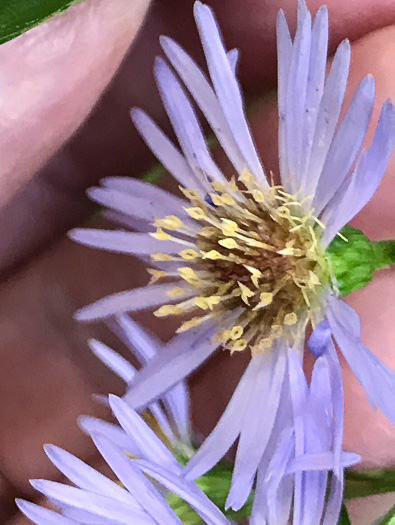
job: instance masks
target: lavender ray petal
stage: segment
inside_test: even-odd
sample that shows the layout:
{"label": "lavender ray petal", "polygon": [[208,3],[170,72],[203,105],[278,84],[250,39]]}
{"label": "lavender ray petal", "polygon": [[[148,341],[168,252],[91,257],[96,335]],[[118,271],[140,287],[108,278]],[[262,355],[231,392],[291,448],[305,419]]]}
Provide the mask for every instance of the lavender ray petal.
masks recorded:
{"label": "lavender ray petal", "polygon": [[266,469],[258,473],[258,484],[261,478],[261,487],[257,487],[257,495],[259,490],[262,494],[260,497],[265,498],[268,517],[268,523],[288,524],[291,508],[294,486],[294,476],[290,475],[287,480],[286,471],[287,466],[294,453],[294,434],[292,428],[286,428],[280,435],[274,452]]}
{"label": "lavender ray petal", "polygon": [[175,209],[181,208],[186,205],[188,205],[188,201],[173,194],[155,185],[142,180],[123,176],[110,176],[99,180],[103,187],[112,190],[135,197],[146,199],[153,201],[160,201],[165,208],[170,212]]}
{"label": "lavender ray petal", "polygon": [[377,128],[373,139],[370,148],[361,155],[350,181],[346,181],[328,204],[321,219],[326,225],[321,242],[326,248],[340,229],[351,220],[369,201],[376,191],[386,171],[395,141],[395,108],[391,102],[387,101],[383,106]]}
{"label": "lavender ray petal", "polygon": [[212,159],[206,144],[205,139],[195,113],[185,93],[177,79],[167,64],[162,59],[157,58],[155,64],[155,76],[162,100],[168,114],[177,137],[186,158],[196,177],[204,178],[205,177],[222,183],[227,181]]}
{"label": "lavender ray petal", "polygon": [[[304,453],[305,449],[305,425],[304,416],[307,399],[307,384],[301,361],[297,355],[293,351],[289,351],[288,358],[289,382],[293,409],[295,440],[295,455],[298,456]],[[296,523],[301,523],[303,510],[303,486],[304,476],[300,471],[295,474],[293,521]]]}
{"label": "lavender ray petal", "polygon": [[116,476],[119,481],[123,484],[129,493],[135,494],[141,507],[158,523],[163,521],[167,524],[171,525],[173,524],[178,525],[182,523],[154,486],[144,475],[138,467],[134,465],[132,460],[103,437],[95,436],[91,436],[94,442],[96,447]]}
{"label": "lavender ray petal", "polygon": [[140,311],[158,306],[166,303],[170,303],[176,301],[165,294],[175,286],[185,288],[185,293],[184,297],[191,297],[195,293],[189,286],[185,286],[184,280],[179,282],[167,283],[146,286],[126,291],[121,292],[108,296],[78,310],[75,314],[75,319],[82,321],[90,321],[104,318],[130,311]]}
{"label": "lavender ray petal", "polygon": [[286,99],[288,82],[293,46],[287,23],[284,12],[280,10],[277,17],[277,44],[278,66],[278,102],[279,124],[279,158],[281,179],[284,186],[290,187],[290,173],[287,154],[288,153],[285,134],[286,130]]}
{"label": "lavender ray petal", "polygon": [[375,93],[375,85],[373,77],[368,75],[361,82],[354,96],[350,106],[337,132],[329,149],[325,163],[320,177],[318,183],[313,201],[313,207],[318,216],[341,185],[350,171],[364,140],[370,120],[372,112]]}
{"label": "lavender ray petal", "polygon": [[[153,334],[144,329],[137,323],[127,315],[121,315],[110,321],[110,326],[132,352],[137,355],[141,363],[145,364],[163,350],[163,343]],[[188,442],[190,434],[190,403],[188,390],[183,381],[177,384],[165,394],[162,400],[173,419],[176,425],[180,435],[184,442]]]}
{"label": "lavender ray petal", "polygon": [[88,491],[54,482],[45,480],[32,480],[31,483],[34,488],[49,498],[74,507],[78,509],[85,510],[94,514],[118,521],[124,525],[146,524],[148,517],[146,513],[133,504],[126,504],[103,495],[96,494]]}
{"label": "lavender ray petal", "polygon": [[66,451],[54,445],[45,445],[45,453],[58,470],[64,474],[69,480],[80,488],[97,494],[101,494],[129,505],[134,505],[138,507],[137,501],[124,489],[79,459]]}
{"label": "lavender ray petal", "polygon": [[328,41],[328,13],[327,9],[324,5],[318,11],[313,23],[311,41],[309,72],[307,80],[305,110],[302,138],[301,156],[299,161],[300,169],[300,189],[303,195],[308,173],[307,169],[310,161],[315,130],[325,82],[325,76],[327,59]]}
{"label": "lavender ray petal", "polygon": [[[322,452],[308,453],[296,457],[290,461],[286,471],[287,474],[291,474],[300,471],[313,471],[334,470],[335,466],[335,454],[331,451]],[[341,464],[342,468],[347,468],[356,464],[360,461],[361,457],[357,454],[350,452],[342,452],[341,457]],[[306,494],[313,496],[312,492],[306,490]],[[315,496],[312,500],[316,501]],[[324,490],[323,488],[325,496],[325,487]]]}
{"label": "lavender ray petal", "polygon": [[328,320],[326,318],[314,328],[313,332],[308,341],[308,347],[313,356],[317,359],[325,353],[331,337],[331,331]]}
{"label": "lavender ray petal", "polygon": [[221,106],[215,93],[200,69],[187,53],[175,42],[167,37],[161,37],[161,44],[170,62],[185,84],[207,120],[237,172],[241,173],[246,166],[246,163],[230,130]]}
{"label": "lavender ray petal", "polygon": [[183,187],[196,189],[204,194],[210,188],[204,179],[197,177],[182,154],[178,150],[167,137],[145,112],[137,108],[131,111],[131,116],[134,124],[142,137],[154,154],[163,165]]}
{"label": "lavender ray petal", "polygon": [[88,435],[103,435],[121,449],[133,455],[141,455],[141,452],[132,437],[129,437],[123,429],[113,424],[88,416],[81,416],[78,420],[79,427]]}
{"label": "lavender ray petal", "polygon": [[289,171],[291,175],[290,180],[290,187],[285,186],[286,191],[294,194],[300,185],[300,173],[302,150],[303,131],[305,114],[306,93],[310,59],[311,37],[311,17],[310,13],[306,11],[301,22],[299,21],[293,45],[292,56],[289,72],[285,106],[285,136]]}
{"label": "lavender ray petal", "polygon": [[370,402],[373,407],[379,407],[390,421],[395,423],[395,405],[393,402],[393,393],[395,390],[395,372],[390,369],[378,358],[373,354],[363,345],[358,337],[356,337],[338,316],[335,303],[332,303],[327,314],[330,325],[334,336],[346,360],[360,383],[363,387]]}
{"label": "lavender ray petal", "polygon": [[319,109],[311,151],[311,156],[307,172],[309,176],[305,186],[305,194],[310,195],[314,193],[330,147],[339,117],[348,78],[351,51],[349,42],[345,40],[339,46],[336,52],[332,65],[331,70],[326,80],[324,90]]}
{"label": "lavender ray petal", "polygon": [[58,505],[61,509],[62,515],[77,521],[80,525],[120,525],[120,522],[108,519],[83,510],[64,505]]}
{"label": "lavender ray petal", "polygon": [[269,187],[266,178],[250,134],[244,112],[242,96],[238,84],[228,60],[226,52],[213,13],[209,7],[198,1],[194,5],[194,15],[204,50],[211,79],[230,129],[239,148],[249,168],[255,177],[264,187]]}
{"label": "lavender ray petal", "polygon": [[82,525],[81,523],[69,518],[60,515],[52,511],[27,501],[17,498],[15,501],[20,511],[30,520],[34,523],[38,525]]}
{"label": "lavender ray petal", "polygon": [[146,405],[165,393],[176,384],[182,380],[203,363],[217,348],[217,344],[212,342],[212,338],[218,328],[211,325],[208,327],[197,327],[201,329],[196,331],[193,329],[176,337],[165,346],[164,350],[137,374],[134,384],[125,395],[124,398],[128,404],[135,408],[140,408]]}
{"label": "lavender ray petal", "polygon": [[[286,369],[286,350],[278,348],[270,357],[262,356],[258,373],[253,390],[250,397],[250,401],[246,407],[236,457],[232,480],[232,486],[225,505],[237,511],[243,506],[251,491],[257,470],[270,439],[279,406]],[[262,406],[262,399],[266,400],[264,408]]]}
{"label": "lavender ray petal", "polygon": [[230,50],[227,53],[228,60],[232,71],[235,76],[236,76],[236,72],[240,53],[239,49],[235,48]]}
{"label": "lavender ray petal", "polygon": [[69,231],[69,237],[76,242],[99,249],[108,250],[117,253],[122,253],[131,254],[150,255],[154,252],[158,252],[172,254],[180,252],[180,244],[172,241],[163,241],[153,238],[150,234],[119,231],[84,228],[78,229],[79,228]]}
{"label": "lavender ray petal", "polygon": [[111,394],[109,398],[111,408],[116,418],[121,426],[128,435],[134,441],[142,456],[156,463],[158,462],[174,472],[179,472],[181,467],[171,452],[144,420],[123,400]]}
{"label": "lavender ray petal", "polygon": [[165,208],[161,200],[154,201],[144,198],[129,195],[119,191],[107,188],[96,187],[92,187],[87,190],[87,194],[91,200],[114,210],[149,222],[154,222],[155,218],[165,216],[167,208]]}
{"label": "lavender ray petal", "polygon": [[344,473],[342,472],[340,477],[336,475],[332,476],[329,496],[326,508],[324,517],[322,521],[322,525],[331,525],[338,522],[339,517],[342,503],[343,499],[344,477]]}
{"label": "lavender ray petal", "polygon": [[120,314],[108,320],[108,324],[110,328],[122,341],[138,359],[142,365],[146,364],[161,351],[164,345],[156,335],[139,325],[139,324],[126,314]]}
{"label": "lavender ray petal", "polygon": [[99,341],[91,338],[88,342],[89,347],[97,358],[101,361],[127,384],[131,382],[135,376],[137,370],[129,362],[111,348]]}
{"label": "lavender ray petal", "polygon": [[136,460],[144,472],[155,479],[170,491],[183,499],[203,518],[204,522],[213,525],[230,525],[230,523],[218,508],[199,488],[194,482],[187,481],[171,472],[167,471],[158,464],[153,464],[143,460]]}
{"label": "lavender ray petal", "polygon": [[259,370],[261,359],[256,358],[251,360],[225,410],[214,429],[206,439],[195,454],[187,464],[184,469],[186,479],[196,479],[200,477],[212,468],[225,455],[237,438],[242,428],[244,417],[245,409],[250,399]]}

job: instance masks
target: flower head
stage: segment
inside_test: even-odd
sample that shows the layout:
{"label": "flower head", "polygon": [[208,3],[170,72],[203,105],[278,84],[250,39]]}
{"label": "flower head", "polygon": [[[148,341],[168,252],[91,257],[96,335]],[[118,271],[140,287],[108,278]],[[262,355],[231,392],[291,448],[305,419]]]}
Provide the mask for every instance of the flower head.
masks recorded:
{"label": "flower head", "polygon": [[108,316],[121,311],[161,306],[154,311],[157,316],[188,315],[189,319],[179,324],[179,333],[215,319],[218,326],[216,341],[232,351],[250,350],[254,355],[272,347],[274,340],[284,340],[291,346],[302,341],[306,323],[318,324],[325,316],[328,293],[336,292],[336,283],[326,248],[338,231],[370,198],[384,173],[394,139],[394,111],[389,101],[384,107],[373,143],[354,166],[369,123],[374,99],[374,80],[369,75],[362,81],[341,125],[337,126],[348,74],[350,47],[346,40],[338,47],[329,75],[325,78],[328,31],[328,19],[326,7],[319,10],[313,23],[304,2],[300,2],[297,32],[292,42],[283,12],[278,17],[280,184],[276,185],[266,176],[255,149],[244,115],[242,98],[235,74],[235,54],[226,52],[211,9],[196,1],[195,17],[206,56],[212,85],[188,55],[173,40],[162,38],[162,46],[169,61],[206,117],[234,168],[234,176],[227,180],[209,153],[193,107],[180,82],[164,60],[156,59],[155,72],[160,93],[180,144],[182,153],[170,142],[143,111],[136,109],[132,114],[135,125],[157,156],[180,183],[184,199],[175,198],[156,188],[148,190],[142,182],[104,179],[104,188],[91,189],[90,196],[121,213],[152,224],[157,230],[145,233],[114,232],[98,230],[75,230],[71,234],[74,239],[96,247],[151,257],[155,267],[149,270],[152,277],[149,287],[110,297],[79,312],[78,317],[84,320]]}
{"label": "flower head", "polygon": [[[349,72],[350,48],[348,40],[340,43],[327,76],[328,12],[323,6],[313,20],[303,0],[299,2],[297,32],[292,40],[284,15],[280,10],[277,25],[278,47],[279,185],[264,173],[245,118],[242,96],[235,72],[236,52],[226,50],[210,7],[196,1],[195,18],[207,61],[210,81],[179,45],[165,37],[160,42],[173,71],[163,59],[156,59],[155,74],[160,94],[181,148],[177,148],[142,110],[133,110],[133,121],[152,151],[180,184],[184,198],[176,197],[140,181],[111,178],[89,193],[95,200],[115,210],[119,221],[139,231],[74,230],[71,237],[87,245],[152,258],[151,283],[145,287],[110,296],[81,310],[76,316],[82,320],[105,318],[121,312],[154,308],[158,316],[189,314],[188,320],[179,325],[179,335],[137,375],[125,398],[135,408],[143,408],[195,369],[221,345],[233,352],[248,349],[253,356],[228,406],[212,433],[184,470],[188,479],[196,479],[219,461],[235,441],[239,439],[229,505],[237,510],[248,498],[261,462],[265,462],[287,421],[299,422],[290,418],[289,404],[283,404],[289,393],[288,351],[293,350],[302,362],[305,326],[310,323],[315,330],[310,347],[317,357],[330,352],[333,336],[373,403],[395,422],[395,405],[389,401],[395,390],[395,375],[361,344],[358,315],[340,300],[327,247],[344,226],[373,196],[385,172],[395,140],[395,112],[391,101],[384,104],[371,146],[360,154],[371,117],[375,93],[374,79],[369,75],[362,80],[341,123],[339,119]],[[193,106],[180,80],[205,116],[235,171],[228,181],[209,153]]]}

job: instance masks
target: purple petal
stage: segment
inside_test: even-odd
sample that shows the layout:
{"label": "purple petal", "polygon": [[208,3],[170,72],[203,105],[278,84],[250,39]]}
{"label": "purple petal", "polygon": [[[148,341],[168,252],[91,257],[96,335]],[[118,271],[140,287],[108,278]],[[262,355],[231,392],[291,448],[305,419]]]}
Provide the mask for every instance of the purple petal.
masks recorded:
{"label": "purple petal", "polygon": [[376,191],[386,171],[395,141],[395,110],[392,102],[388,101],[383,106],[377,128],[373,139],[370,148],[362,154],[350,181],[343,185],[328,205],[321,219],[326,225],[322,239],[323,246],[327,246],[342,227],[350,221],[367,203],[372,197]]}
{"label": "purple petal", "polygon": [[373,77],[368,75],[361,82],[356,92],[340,127],[337,132],[331,145],[318,183],[313,201],[313,206],[317,215],[319,215],[329,201],[339,188],[351,169],[359,152],[366,134],[370,120],[375,96],[375,83]]}
{"label": "purple petal", "polygon": [[102,437],[92,436],[95,445],[118,479],[130,494],[134,494],[142,508],[153,518],[159,523],[162,519],[167,524],[173,524],[177,525],[181,523],[174,512],[159,493],[148,479],[144,475],[131,459],[118,449],[111,444],[111,442]]}
{"label": "purple petal", "polygon": [[292,57],[289,72],[285,108],[285,132],[287,156],[289,170],[291,175],[290,180],[290,187],[285,186],[286,191],[291,193],[296,192],[300,183],[300,173],[304,122],[307,84],[309,69],[311,41],[311,17],[310,13],[306,11],[303,17],[303,21],[299,21],[293,45]]}
{"label": "purple petal", "polygon": [[318,11],[314,21],[312,29],[309,74],[307,79],[306,96],[306,100],[304,114],[304,126],[302,136],[302,141],[301,156],[299,160],[299,165],[301,192],[304,195],[304,187],[309,174],[307,170],[309,165],[312,149],[318,114],[324,88],[327,59],[328,37],[328,13],[327,9],[324,5]]}
{"label": "purple petal", "polygon": [[305,194],[310,195],[314,194],[319,177],[322,171],[325,160],[334,135],[342,104],[346,87],[348,77],[351,51],[349,42],[346,40],[339,45],[334,58],[331,69],[326,81],[317,119],[310,160],[307,172],[309,176],[305,186]]}
{"label": "purple petal", "polygon": [[334,336],[346,360],[353,371],[356,377],[363,387],[372,406],[380,408],[391,422],[395,423],[395,405],[393,402],[393,394],[395,390],[395,372],[391,370],[379,359],[366,348],[352,330],[347,324],[347,318],[340,318],[339,314],[342,310],[341,301],[332,301],[327,314],[330,325]]}
{"label": "purple petal", "polygon": [[136,254],[145,255],[150,255],[154,252],[168,253],[172,254],[180,252],[180,244],[172,241],[163,241],[153,238],[150,234],[108,230],[80,228],[69,231],[69,236],[72,240],[85,245],[100,249],[112,251],[116,253]]}
{"label": "purple petal", "polygon": [[161,97],[187,161],[197,177],[206,177],[221,182],[225,182],[225,178],[212,159],[207,147],[206,142],[195,113],[179,82],[167,64],[162,59],[157,58],[155,64],[155,75]]}
{"label": "purple petal", "polygon": [[[305,410],[307,399],[307,393],[308,393],[306,380],[300,359],[293,351],[289,351],[288,355],[289,373],[289,378],[294,420],[295,444],[295,455],[298,456],[304,453],[305,431]],[[300,523],[302,519],[303,505],[303,476],[301,472],[295,474],[294,500],[293,519],[294,523]]]}
{"label": "purple petal", "polygon": [[78,421],[79,426],[83,431],[89,435],[95,434],[96,435],[104,435],[109,440],[115,444],[121,449],[133,455],[142,455],[136,444],[135,440],[127,435],[123,429],[116,425],[88,416],[81,416]]}
{"label": "purple petal", "polygon": [[279,123],[279,158],[281,179],[284,186],[290,187],[290,172],[288,164],[286,137],[285,139],[286,125],[285,118],[287,89],[293,46],[284,12],[280,10],[277,17],[277,44],[278,66],[278,101]]}
{"label": "purple petal", "polygon": [[202,364],[217,348],[217,344],[212,341],[212,338],[219,328],[213,325],[207,326],[203,325],[196,330],[192,329],[177,336],[165,346],[164,350],[148,363],[137,375],[134,383],[126,394],[124,398],[128,404],[135,408],[142,408],[155,399],[162,395],[175,385],[186,377],[194,370]]}
{"label": "purple petal", "polygon": [[243,102],[238,84],[228,60],[214,16],[210,8],[198,1],[194,5],[195,18],[205,54],[211,79],[230,129],[249,168],[255,177],[264,187],[268,186],[265,176],[249,131],[243,108]]}
{"label": "purple petal", "polygon": [[89,339],[88,344],[94,354],[111,370],[127,383],[132,381],[136,373],[136,369],[125,359],[109,347],[99,341],[93,339]]}
{"label": "purple petal", "polygon": [[[75,317],[78,321],[90,321],[108,317],[129,311],[140,311],[158,306],[166,303],[170,303],[176,300],[169,297],[166,292],[177,286],[183,287],[183,282],[177,283],[173,283],[175,282],[145,286],[131,290],[125,291],[108,296],[93,303],[83,308],[76,312]],[[189,297],[196,293],[189,287],[185,287],[186,295],[183,297]]]}
{"label": "purple petal", "polygon": [[136,444],[141,456],[154,462],[158,462],[175,472],[179,472],[181,467],[171,452],[144,420],[125,402],[121,399],[111,394],[109,398],[111,408],[120,425],[124,430]]}
{"label": "purple petal", "polygon": [[236,77],[236,71],[240,53],[239,54],[239,49],[235,48],[227,52],[227,55],[230,66],[233,73]]}
{"label": "purple petal", "polygon": [[195,483],[186,481],[185,479],[175,475],[171,472],[167,471],[157,464],[152,464],[146,461],[141,461],[137,460],[143,471],[155,479],[170,491],[183,499],[203,518],[204,522],[213,525],[230,525],[230,523],[222,513],[206,495],[199,488]]}
{"label": "purple petal", "polygon": [[[249,402],[244,409],[244,417],[236,457],[232,480],[232,486],[225,505],[237,511],[243,506],[251,491],[257,470],[270,439],[279,406],[280,398],[286,370],[286,350],[278,347],[271,354],[255,357],[261,361],[258,373]],[[262,399],[266,400],[262,407]]]}
{"label": "purple petal", "polygon": [[15,501],[17,505],[21,512],[27,516],[32,522],[38,525],[82,525],[78,522],[73,520],[66,517],[60,515],[50,510],[44,508],[37,505],[24,500],[18,498]]}
{"label": "purple petal", "polygon": [[115,500],[122,502],[126,504],[137,505],[135,499],[124,489],[76,457],[64,450],[54,445],[45,445],[45,451],[48,457],[55,466],[61,472],[73,483],[82,489],[107,496]]}
{"label": "purple petal", "polygon": [[161,44],[171,64],[177,72],[185,84],[197,103],[232,163],[237,172],[241,172],[246,167],[246,162],[241,154],[237,144],[231,133],[220,104],[215,93],[200,69],[187,53],[175,42],[169,38],[165,37],[161,37]]}
{"label": "purple petal", "polygon": [[146,525],[147,521],[143,521],[148,519],[148,523],[150,523],[148,516],[144,511],[140,510],[133,504],[128,504],[122,503],[118,500],[114,500],[101,494],[100,495],[77,488],[46,480],[32,480],[31,483],[34,488],[49,498],[74,507],[96,514],[105,518],[112,519],[126,525],[142,524]]}
{"label": "purple petal", "polygon": [[185,467],[184,471],[186,479],[197,479],[203,475],[222,459],[235,441],[240,433],[242,428],[246,406],[248,406],[255,383],[259,373],[262,357],[259,356],[251,360],[228,404],[225,410],[214,429],[206,439]]}
{"label": "purple petal", "polygon": [[308,347],[314,357],[318,358],[326,352],[329,341],[331,337],[331,332],[327,318],[323,320],[323,321],[316,326],[313,332],[308,341]]}
{"label": "purple petal", "polygon": [[183,156],[179,151],[146,113],[136,107],[131,113],[132,120],[137,129],[154,154],[163,165],[182,186],[200,191],[204,194],[209,188],[204,179],[197,177]]}

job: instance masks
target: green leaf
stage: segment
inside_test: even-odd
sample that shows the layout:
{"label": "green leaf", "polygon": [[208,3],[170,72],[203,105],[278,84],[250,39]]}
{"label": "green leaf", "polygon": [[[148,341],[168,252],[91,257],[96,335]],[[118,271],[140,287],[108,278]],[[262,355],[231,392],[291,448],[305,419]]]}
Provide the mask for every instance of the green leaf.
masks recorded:
{"label": "green leaf", "polygon": [[73,4],[81,0],[1,0],[0,5],[0,44],[8,41],[14,38],[45,21],[54,15],[64,11]]}
{"label": "green leaf", "polygon": [[330,257],[338,288],[341,296],[343,297],[356,290],[362,289],[370,283],[374,275],[376,270],[387,268],[395,263],[395,241],[371,241],[359,230],[347,225],[341,231],[341,236],[337,236],[332,242],[327,249],[327,253]]}
{"label": "green leaf", "polygon": [[348,514],[347,509],[344,503],[343,503],[338,523],[337,525],[351,525],[351,523]]}
{"label": "green leaf", "polygon": [[395,492],[395,469],[377,469],[375,470],[348,470],[346,473],[346,482],[344,495],[345,499],[352,499],[388,493]]}

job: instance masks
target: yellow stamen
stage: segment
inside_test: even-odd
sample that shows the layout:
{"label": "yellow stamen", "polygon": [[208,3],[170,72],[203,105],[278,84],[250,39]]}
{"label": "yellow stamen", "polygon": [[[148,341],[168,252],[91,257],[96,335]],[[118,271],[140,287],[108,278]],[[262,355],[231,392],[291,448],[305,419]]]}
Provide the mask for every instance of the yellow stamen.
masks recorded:
{"label": "yellow stamen", "polygon": [[259,280],[262,276],[262,272],[259,270],[253,267],[247,265],[243,265],[251,274],[251,280],[256,287],[258,288],[259,284]]}
{"label": "yellow stamen", "polygon": [[184,226],[184,223],[176,216],[168,216],[163,219],[156,219],[154,225],[155,223],[155,226],[164,228],[168,230],[176,230]]}
{"label": "yellow stamen", "polygon": [[194,317],[189,320],[183,323],[176,331],[177,333],[181,333],[186,331],[197,326],[202,322],[203,318],[201,317]]}
{"label": "yellow stamen", "polygon": [[172,289],[168,291],[167,290],[167,295],[172,298],[176,298],[181,297],[186,293],[184,289],[180,287],[176,287]]}
{"label": "yellow stamen", "polygon": [[155,261],[159,262],[170,261],[172,260],[172,257],[170,255],[157,252],[154,252],[151,256],[152,260]]}
{"label": "yellow stamen", "polygon": [[285,315],[284,320],[284,325],[289,326],[296,324],[297,320],[297,315],[293,312]]}
{"label": "yellow stamen", "polygon": [[152,275],[151,283],[153,283],[162,278],[167,276],[167,272],[155,269],[148,268],[150,269],[146,270]]}
{"label": "yellow stamen", "polygon": [[238,224],[235,221],[227,219],[222,218],[222,224],[221,226],[222,232],[225,236],[230,237],[234,236],[237,232],[239,228]]}
{"label": "yellow stamen", "polygon": [[155,311],[154,310],[154,315],[157,317],[164,317],[170,315],[179,315],[183,313],[183,309],[176,305],[164,305]]}
{"label": "yellow stamen", "polygon": [[181,251],[179,255],[184,259],[187,260],[193,260],[200,256],[199,255],[195,250],[191,249],[188,249]]}
{"label": "yellow stamen", "polygon": [[151,232],[150,235],[151,236],[159,240],[165,241],[166,240],[171,240],[171,236],[163,231],[162,228],[157,228],[157,231],[154,233]]}
{"label": "yellow stamen", "polygon": [[221,301],[221,297],[217,296],[210,296],[208,297],[197,297],[194,302],[195,305],[204,310],[209,310],[207,309],[213,310],[214,306],[216,306]]}
{"label": "yellow stamen", "polygon": [[230,333],[230,337],[229,338],[234,341],[240,339],[243,334],[244,330],[242,326],[235,326],[231,329]]}
{"label": "yellow stamen", "polygon": [[221,253],[216,250],[209,250],[211,251],[204,253],[203,251],[203,259],[208,259],[213,260],[224,259],[224,257]]}
{"label": "yellow stamen", "polygon": [[219,240],[218,243],[219,244],[224,247],[231,250],[237,248],[238,246],[237,242],[232,238],[224,238],[226,239]]}
{"label": "yellow stamen", "polygon": [[185,211],[193,218],[197,220],[201,220],[206,218],[206,214],[204,210],[202,208],[198,207],[192,207],[190,208],[185,208]]}
{"label": "yellow stamen", "polygon": [[247,346],[248,343],[247,340],[243,339],[239,339],[238,341],[233,341],[235,342],[230,343],[230,347],[231,353],[239,351],[244,351]]}
{"label": "yellow stamen", "polygon": [[201,280],[196,272],[191,268],[187,267],[182,267],[184,268],[179,268],[178,271],[182,278],[187,282],[193,286],[198,286],[201,284]]}
{"label": "yellow stamen", "polygon": [[254,292],[250,290],[247,286],[242,283],[238,282],[239,287],[241,291],[241,296],[242,300],[245,304],[249,306],[249,302],[248,299],[253,296],[254,296]]}

